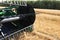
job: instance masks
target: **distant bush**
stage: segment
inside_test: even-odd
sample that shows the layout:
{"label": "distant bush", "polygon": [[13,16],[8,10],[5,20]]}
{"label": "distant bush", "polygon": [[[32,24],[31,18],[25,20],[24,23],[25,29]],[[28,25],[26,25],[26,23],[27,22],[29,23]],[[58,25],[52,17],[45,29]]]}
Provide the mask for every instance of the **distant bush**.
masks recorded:
{"label": "distant bush", "polygon": [[[27,3],[31,5],[35,8],[47,9],[59,9],[60,11],[60,1],[27,1]],[[2,4],[0,3],[1,6],[8,6],[10,5]]]}
{"label": "distant bush", "polygon": [[36,2],[32,1],[28,1],[27,3],[31,5],[35,8],[39,8],[46,9],[60,9],[60,1],[34,1]]}

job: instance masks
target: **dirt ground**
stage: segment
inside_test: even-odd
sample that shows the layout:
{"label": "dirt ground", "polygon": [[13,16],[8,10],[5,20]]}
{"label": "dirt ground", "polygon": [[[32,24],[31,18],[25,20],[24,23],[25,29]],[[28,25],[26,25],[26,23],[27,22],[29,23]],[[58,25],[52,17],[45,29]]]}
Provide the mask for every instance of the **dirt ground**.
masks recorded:
{"label": "dirt ground", "polygon": [[43,9],[35,9],[36,17],[36,19],[33,26],[34,26],[34,28],[33,32],[24,32],[23,35],[22,35],[17,39],[20,40],[60,40],[60,10],[55,10]]}

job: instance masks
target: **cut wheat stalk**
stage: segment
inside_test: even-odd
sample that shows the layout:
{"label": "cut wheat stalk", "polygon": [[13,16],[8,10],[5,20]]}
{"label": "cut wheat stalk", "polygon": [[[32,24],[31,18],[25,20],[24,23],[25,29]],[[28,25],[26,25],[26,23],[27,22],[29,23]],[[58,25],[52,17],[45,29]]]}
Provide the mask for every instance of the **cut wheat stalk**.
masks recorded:
{"label": "cut wheat stalk", "polygon": [[52,35],[50,35],[46,33],[34,31],[33,33],[35,33],[37,35],[45,37],[49,40],[49,39],[52,40],[60,40],[56,35],[56,37]]}

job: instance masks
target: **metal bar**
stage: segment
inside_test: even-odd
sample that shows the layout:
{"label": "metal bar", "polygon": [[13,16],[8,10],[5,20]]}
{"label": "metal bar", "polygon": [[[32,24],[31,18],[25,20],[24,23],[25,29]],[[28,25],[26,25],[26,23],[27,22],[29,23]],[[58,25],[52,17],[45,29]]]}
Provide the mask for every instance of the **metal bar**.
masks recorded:
{"label": "metal bar", "polygon": [[[26,27],[13,33],[4,37],[5,38],[0,38],[2,39],[0,40],[5,39],[12,36],[13,35],[17,34],[17,33],[20,34],[21,33],[26,29],[32,26],[27,26],[29,27]],[[18,36],[19,36],[20,35],[18,35]]]}
{"label": "metal bar", "polygon": [[3,0],[2,0],[2,4],[3,2]]}
{"label": "metal bar", "polygon": [[2,20],[1,23],[9,22],[12,21],[20,19],[20,17],[14,17],[10,18],[7,18]]}
{"label": "metal bar", "polygon": [[[12,3],[12,0],[6,0],[6,4],[4,1],[4,0],[1,1],[3,2],[0,2],[2,4],[14,5],[24,6],[27,6],[27,2],[22,0],[18,0],[17,2],[17,0],[13,0],[13,1]],[[14,4],[13,3],[14,2]]]}
{"label": "metal bar", "polygon": [[14,4],[16,4],[16,0],[14,0]]}
{"label": "metal bar", "polygon": [[17,16],[17,17],[6,18],[1,21],[1,23],[9,22],[17,20],[22,18],[22,19],[26,16],[35,15],[31,13],[27,14],[19,14],[23,16],[21,17]]}

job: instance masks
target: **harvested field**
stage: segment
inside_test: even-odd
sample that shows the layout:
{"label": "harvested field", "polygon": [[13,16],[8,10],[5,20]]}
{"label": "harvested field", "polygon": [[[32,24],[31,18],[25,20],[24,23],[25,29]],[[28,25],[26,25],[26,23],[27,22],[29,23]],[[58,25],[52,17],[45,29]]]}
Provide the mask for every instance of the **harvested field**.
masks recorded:
{"label": "harvested field", "polygon": [[[35,9],[36,17],[36,18],[35,22],[33,26],[34,26],[34,30],[31,32],[23,32],[22,35],[21,35],[14,40],[60,40],[60,10],[56,10],[46,9]],[[4,8],[3,6],[2,8]],[[1,7],[0,6],[0,8],[1,8]]]}
{"label": "harvested field", "polygon": [[23,34],[18,37],[18,40],[60,40],[60,10],[56,10],[44,9],[35,9],[36,15],[36,19],[34,24],[34,28],[33,32],[23,32]]}

